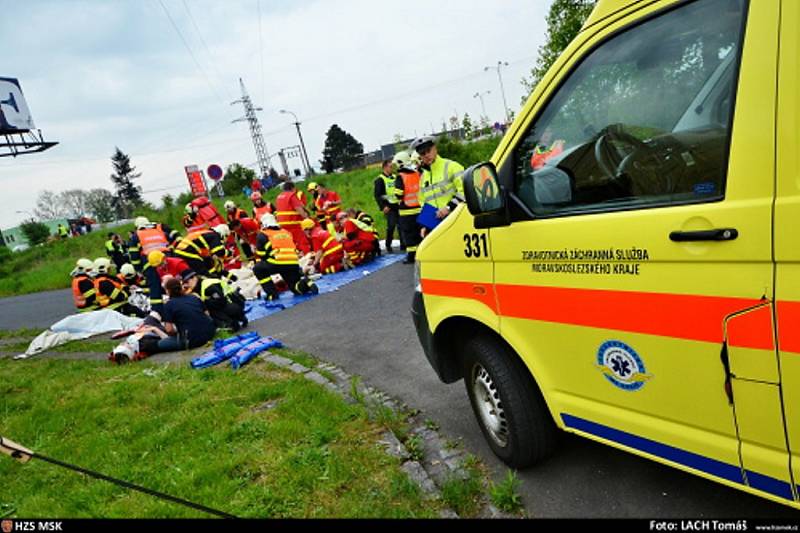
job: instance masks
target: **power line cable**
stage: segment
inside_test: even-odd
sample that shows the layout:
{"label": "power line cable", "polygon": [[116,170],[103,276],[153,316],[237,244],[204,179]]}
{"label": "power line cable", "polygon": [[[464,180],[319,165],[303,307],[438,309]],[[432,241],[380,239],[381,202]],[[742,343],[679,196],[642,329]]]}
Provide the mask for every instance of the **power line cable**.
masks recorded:
{"label": "power line cable", "polygon": [[[220,80],[224,78],[223,77],[218,70],[216,66],[217,64],[217,60],[215,56],[211,51],[204,39],[203,35],[196,22],[186,1],[187,0],[182,0],[183,5],[188,15],[190,20],[196,31],[197,35],[212,61],[212,67]],[[230,100],[234,99],[229,89],[228,90],[225,84],[222,85]]]}
{"label": "power line cable", "polygon": [[261,76],[261,84],[262,100],[261,105],[264,105],[266,101],[265,92],[264,58],[263,50],[262,31],[262,20],[261,13],[260,0],[256,0],[257,5],[258,17],[259,39],[260,64]]}
{"label": "power line cable", "polygon": [[225,104],[225,99],[221,97],[205,70],[203,69],[177,25],[162,0],[158,0],[158,1],[172,25],[178,35],[189,53],[198,69],[203,75],[208,83],[209,86],[217,97]]}

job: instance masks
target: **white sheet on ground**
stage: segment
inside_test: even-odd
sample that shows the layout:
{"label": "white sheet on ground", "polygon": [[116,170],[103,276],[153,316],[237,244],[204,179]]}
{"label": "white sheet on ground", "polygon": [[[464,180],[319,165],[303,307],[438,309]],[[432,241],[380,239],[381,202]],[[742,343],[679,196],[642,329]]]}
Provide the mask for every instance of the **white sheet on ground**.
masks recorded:
{"label": "white sheet on ground", "polygon": [[100,310],[92,312],[72,315],[59,321],[33,340],[24,354],[17,355],[13,359],[25,359],[62,344],[75,340],[85,339],[97,335],[114,331],[121,331],[134,328],[142,323],[143,319],[129,317],[112,310]]}

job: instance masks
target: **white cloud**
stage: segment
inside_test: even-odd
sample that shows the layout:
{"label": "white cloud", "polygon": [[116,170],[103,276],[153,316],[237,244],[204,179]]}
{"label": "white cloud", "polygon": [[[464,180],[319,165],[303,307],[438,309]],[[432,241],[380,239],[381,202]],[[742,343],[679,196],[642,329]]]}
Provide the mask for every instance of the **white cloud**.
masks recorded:
{"label": "white cloud", "polygon": [[[6,192],[0,199],[0,228],[18,223],[17,209],[32,210],[39,189],[110,187],[110,156],[116,146],[131,154],[145,190],[184,185],[183,166],[255,162],[246,124],[229,124],[243,114],[241,106],[229,106],[230,99],[239,97],[239,77],[243,78],[254,101],[265,110],[259,114],[270,152],[299,142],[289,116],[276,113],[282,107],[299,114],[311,162],[319,161],[326,130],[336,122],[371,150],[391,141],[396,133],[411,136],[428,132],[454,113],[480,115],[480,102],[471,96],[477,91],[492,90],[485,103],[493,120],[503,116],[497,74],[482,69],[502,59],[513,63],[502,71],[509,105],[517,109],[522,93],[520,79],[529,71],[544,34],[544,18],[550,1],[499,0],[402,1],[322,0],[299,2],[261,0],[264,83],[263,87],[256,0],[227,1],[185,0],[212,54],[203,46],[181,0],[163,0],[205,74],[197,68],[157,0],[61,2],[63,1],[14,2],[14,18],[0,18],[0,48],[16,52],[5,56],[1,76],[19,77],[35,120],[46,136],[62,144],[48,152],[14,159],[0,158],[0,182]],[[202,147],[176,151],[169,150],[198,145]],[[156,201],[163,192],[150,195]]]}

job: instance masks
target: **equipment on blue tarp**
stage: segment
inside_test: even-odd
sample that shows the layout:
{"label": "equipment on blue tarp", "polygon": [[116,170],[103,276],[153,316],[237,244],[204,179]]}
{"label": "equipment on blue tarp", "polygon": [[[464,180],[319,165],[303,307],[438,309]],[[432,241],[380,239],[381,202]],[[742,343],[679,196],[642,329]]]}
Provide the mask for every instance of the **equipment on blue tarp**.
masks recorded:
{"label": "equipment on blue tarp", "polygon": [[213,350],[193,359],[190,364],[193,369],[207,368],[229,360],[231,361],[231,367],[235,370],[245,365],[259,354],[270,348],[279,348],[283,346],[281,342],[271,337],[262,337],[256,332],[252,332],[222,340],[215,341]]}
{"label": "equipment on blue tarp", "polygon": [[231,358],[240,350],[247,345],[258,340],[260,335],[256,332],[248,333],[227,339],[215,341],[213,350],[191,360],[191,367],[195,369],[211,367]]}
{"label": "equipment on blue tarp", "polygon": [[265,337],[247,345],[236,353],[230,360],[230,364],[233,369],[237,370],[246,364],[265,350],[272,348],[279,348],[283,347],[281,342],[271,337]]}

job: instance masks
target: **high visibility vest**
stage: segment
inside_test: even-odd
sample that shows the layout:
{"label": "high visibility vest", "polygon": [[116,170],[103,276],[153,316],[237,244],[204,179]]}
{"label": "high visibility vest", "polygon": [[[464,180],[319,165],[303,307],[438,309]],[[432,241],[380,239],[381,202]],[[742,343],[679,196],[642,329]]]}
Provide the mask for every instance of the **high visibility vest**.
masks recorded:
{"label": "high visibility vest", "polygon": [[420,202],[419,198],[420,190],[420,175],[417,171],[409,172],[405,172],[401,171],[399,175],[403,185],[402,194],[402,204],[400,210],[402,214],[408,215],[415,214],[420,212]]}
{"label": "high visibility vest", "polygon": [[304,207],[306,207],[307,203],[307,197],[305,193],[302,189],[298,189],[297,191],[296,189],[296,195],[299,200],[300,200]]}
{"label": "high visibility vest", "polygon": [[59,235],[63,237],[68,235],[68,231],[66,227],[62,225],[61,224],[58,228]]}
{"label": "high visibility vest", "polygon": [[320,194],[316,197],[315,204],[318,215],[323,221],[327,216],[327,220],[332,222],[335,220],[336,216],[341,210],[341,206],[339,205],[333,206],[326,209],[323,207],[328,198]]}
{"label": "high visibility vest", "polygon": [[105,245],[106,249],[108,255],[112,255],[116,252],[116,247],[113,240],[109,239],[109,240],[105,241]]}
{"label": "high visibility vest", "polygon": [[[96,296],[96,289],[91,277],[85,274],[81,274],[74,277],[71,284],[74,303],[76,307],[82,311],[88,311],[96,309],[97,305],[88,305],[88,299],[93,296]],[[80,281],[88,280],[91,284],[91,289],[83,292],[80,287]]]}
{"label": "high visibility vest", "polygon": [[260,224],[261,218],[264,214],[269,214],[273,213],[272,206],[268,203],[263,204],[265,205],[259,206],[254,206],[254,217]]}
{"label": "high visibility vest", "polygon": [[214,278],[204,278],[201,283],[200,298],[204,302],[208,299],[207,292],[212,286],[219,285],[221,286],[223,294],[226,298],[235,291],[225,280]]}
{"label": "high visibility vest", "polygon": [[199,216],[194,216],[189,214],[185,214],[183,218],[183,224],[187,231],[187,233],[193,233],[200,232],[204,230],[210,229],[206,223],[201,220]]}
{"label": "high visibility vest", "polygon": [[563,141],[555,141],[549,148],[545,148],[540,145],[537,145],[533,153],[531,160],[531,165],[532,169],[537,170],[541,169],[543,167],[547,160],[563,153]]}
{"label": "high visibility vest", "polygon": [[219,213],[214,205],[205,197],[195,199],[191,203],[191,205],[197,208],[197,220],[204,223],[209,227],[214,227],[220,225],[225,224],[225,221]]}
{"label": "high visibility vest", "polygon": [[197,259],[202,259],[210,256],[211,252],[210,247],[204,236],[210,232],[204,231],[187,234],[187,236],[181,239],[176,248],[175,253],[182,256]]}
{"label": "high visibility vest", "polygon": [[316,238],[319,239],[325,237],[326,234],[328,236],[323,242],[320,249],[322,252],[322,258],[341,252],[343,253],[343,245],[333,236],[321,228],[315,227],[312,231],[312,240]]}
{"label": "high visibility vest", "polygon": [[229,212],[227,214],[227,218],[228,224],[235,220],[240,220],[244,218],[248,218],[247,213],[243,210],[239,208],[236,208],[233,213]]}
{"label": "high visibility vest", "polygon": [[278,222],[281,227],[298,225],[302,222],[303,218],[292,206],[292,200],[294,196],[294,193],[290,191],[283,191],[276,199],[276,217]]}
{"label": "high visibility vest", "polygon": [[419,197],[421,204],[429,204],[439,209],[444,207],[456,197],[463,202],[463,190],[462,175],[464,170],[462,166],[456,162],[437,157],[430,169],[423,171],[421,178],[421,185]]}
{"label": "high visibility vest", "polygon": [[143,229],[137,230],[136,234],[138,237],[141,248],[141,256],[146,258],[150,252],[158,250],[164,252],[168,249],[169,244],[162,228],[161,224],[156,224]]}
{"label": "high visibility vest", "polygon": [[[100,308],[115,309],[127,303],[127,299],[118,302],[112,303],[121,293],[125,293],[125,286],[118,279],[105,275],[100,275],[94,279],[94,286],[96,293],[96,298]],[[103,281],[109,281],[114,285],[114,289],[110,295],[103,294],[100,289],[100,283]]]}
{"label": "high visibility vest", "polygon": [[383,174],[379,174],[378,178],[383,180],[385,187],[385,194],[380,198],[384,199],[388,203],[393,205],[398,204],[398,200],[396,196],[395,189],[395,176],[387,176]]}
{"label": "high visibility vest", "polygon": [[299,262],[295,244],[291,234],[285,230],[266,229],[261,231],[267,238],[272,249],[272,254],[264,259],[271,264],[287,265],[297,265]]}

